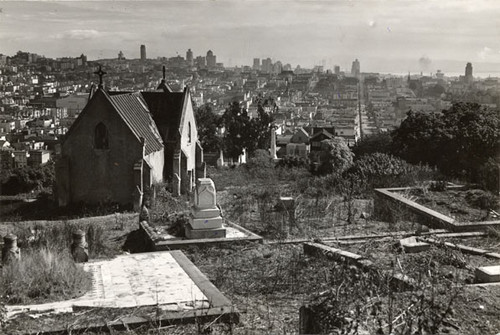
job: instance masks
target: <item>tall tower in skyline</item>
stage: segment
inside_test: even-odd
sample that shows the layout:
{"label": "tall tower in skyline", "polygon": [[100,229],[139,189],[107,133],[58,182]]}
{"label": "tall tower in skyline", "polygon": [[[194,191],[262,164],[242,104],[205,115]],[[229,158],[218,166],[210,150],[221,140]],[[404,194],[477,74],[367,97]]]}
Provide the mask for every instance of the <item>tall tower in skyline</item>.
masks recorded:
{"label": "tall tower in skyline", "polygon": [[193,51],[192,53],[191,49],[188,49],[187,53],[186,51],[186,60],[189,66],[193,66],[194,64],[193,55]]}
{"label": "tall tower in skyline", "polygon": [[360,63],[358,59],[355,59],[355,61],[353,61],[351,69],[351,75],[356,76],[354,77],[359,77],[360,73]]}
{"label": "tall tower in skyline", "polygon": [[141,45],[140,48],[140,55],[141,61],[145,61],[146,59],[146,47],[145,45]]}
{"label": "tall tower in skyline", "polygon": [[253,69],[259,71],[260,69],[260,58],[254,58],[253,61]]}
{"label": "tall tower in skyline", "polygon": [[216,63],[216,57],[210,49],[207,53],[206,57],[206,61],[207,67],[212,68],[210,67],[215,67]]}
{"label": "tall tower in skyline", "polygon": [[465,81],[468,83],[472,83],[473,81],[473,68],[471,63],[469,61],[466,65],[465,72]]}

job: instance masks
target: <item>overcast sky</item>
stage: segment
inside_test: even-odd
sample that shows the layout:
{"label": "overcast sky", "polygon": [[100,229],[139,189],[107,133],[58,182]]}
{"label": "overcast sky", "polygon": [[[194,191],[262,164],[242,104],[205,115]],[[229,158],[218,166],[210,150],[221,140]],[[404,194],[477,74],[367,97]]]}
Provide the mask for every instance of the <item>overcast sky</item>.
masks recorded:
{"label": "overcast sky", "polygon": [[90,60],[101,58],[115,58],[121,49],[127,58],[138,58],[140,45],[146,44],[148,58],[182,56],[191,48],[195,55],[205,55],[210,48],[217,57],[217,61],[230,66],[251,64],[254,57],[267,58],[305,67],[324,64],[328,69],[337,64],[348,71],[354,58],[360,59],[362,71],[403,73],[409,71],[434,72],[438,69],[448,72],[463,72],[466,62],[472,61],[475,73],[484,72],[500,76],[500,0],[342,0],[314,1],[208,0],[202,1],[80,1],[49,2],[0,1],[0,53],[14,55],[19,49],[51,57],[76,56],[85,53]]}

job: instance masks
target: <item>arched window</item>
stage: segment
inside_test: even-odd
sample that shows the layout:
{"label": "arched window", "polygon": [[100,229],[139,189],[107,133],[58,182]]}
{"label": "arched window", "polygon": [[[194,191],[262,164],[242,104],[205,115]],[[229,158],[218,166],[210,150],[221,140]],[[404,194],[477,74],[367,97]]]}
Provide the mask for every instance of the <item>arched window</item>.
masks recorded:
{"label": "arched window", "polygon": [[94,144],[95,149],[109,149],[108,133],[107,128],[102,122],[95,127]]}
{"label": "arched window", "polygon": [[191,124],[192,123],[188,122],[188,143],[191,143],[192,139],[191,130]]}

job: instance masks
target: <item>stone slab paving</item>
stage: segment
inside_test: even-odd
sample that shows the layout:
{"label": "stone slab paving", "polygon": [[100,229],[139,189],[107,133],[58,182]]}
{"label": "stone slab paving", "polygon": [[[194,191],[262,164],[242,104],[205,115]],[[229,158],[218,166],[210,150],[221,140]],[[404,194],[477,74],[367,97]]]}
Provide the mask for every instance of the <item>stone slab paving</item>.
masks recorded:
{"label": "stone slab paving", "polygon": [[179,251],[172,251],[125,255],[121,255],[111,260],[89,262],[83,265],[85,270],[93,273],[93,281],[92,290],[80,298],[52,303],[29,305],[6,306],[8,317],[23,312],[70,312],[75,307],[125,308],[159,305],[165,310],[179,311],[197,308],[209,308],[211,301],[199,287],[200,283],[206,286],[205,280],[199,276],[196,278],[192,275],[193,271],[199,271],[183,254],[178,256]]}

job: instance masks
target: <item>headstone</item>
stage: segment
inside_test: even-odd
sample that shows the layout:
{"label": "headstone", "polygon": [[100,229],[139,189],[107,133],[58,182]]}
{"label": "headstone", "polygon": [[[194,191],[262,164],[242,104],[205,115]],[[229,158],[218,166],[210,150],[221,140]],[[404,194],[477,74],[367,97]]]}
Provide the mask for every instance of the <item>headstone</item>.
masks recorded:
{"label": "headstone", "polygon": [[172,182],[172,192],[174,196],[179,196],[181,193],[181,180],[180,176],[176,173],[173,175]]}
{"label": "headstone", "polygon": [[500,265],[495,265],[493,266],[488,266],[476,268],[475,275],[476,282],[481,283],[485,283],[500,282]]}
{"label": "headstone", "polygon": [[133,194],[133,204],[134,212],[138,212],[140,211],[143,198],[143,193],[139,186],[137,184]]}
{"label": "headstone", "polygon": [[88,256],[88,246],[86,242],[85,236],[85,232],[81,230],[75,230],[72,235],[73,241],[71,245],[71,253],[75,262],[77,263],[81,263],[88,262],[89,257]]}
{"label": "headstone", "polygon": [[21,252],[19,247],[17,245],[17,236],[13,234],[7,234],[4,238],[4,245],[2,249],[2,264],[5,265],[9,264],[11,261],[20,260],[21,256]]}
{"label": "headstone", "polygon": [[185,228],[185,234],[187,238],[192,239],[204,238],[225,237],[226,235],[226,229],[222,227],[223,220],[221,216],[220,209],[217,207],[216,192],[215,186],[211,178],[198,178],[195,186],[194,195],[192,199],[191,210],[189,221]]}
{"label": "headstone", "polygon": [[276,131],[274,127],[272,127],[271,130],[271,137],[270,150],[270,154],[272,159],[277,159],[276,139]]}
{"label": "headstone", "polygon": [[247,157],[246,150],[244,147],[242,153],[239,157],[239,163],[242,164],[246,164],[247,162]]}
{"label": "headstone", "polygon": [[220,167],[218,168],[225,166],[224,161],[223,153],[221,149],[220,154],[220,155],[218,159],[217,160],[217,167]]}

